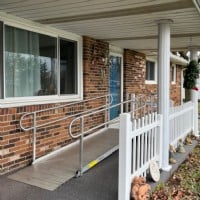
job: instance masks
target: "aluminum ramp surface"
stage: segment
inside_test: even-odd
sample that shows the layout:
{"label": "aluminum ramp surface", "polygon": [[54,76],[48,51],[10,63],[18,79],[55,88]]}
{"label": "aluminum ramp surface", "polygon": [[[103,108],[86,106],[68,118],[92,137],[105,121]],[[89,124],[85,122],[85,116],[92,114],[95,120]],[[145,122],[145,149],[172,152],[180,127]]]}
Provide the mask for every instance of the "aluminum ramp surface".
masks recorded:
{"label": "aluminum ramp surface", "polygon": [[[53,191],[62,184],[73,177],[74,177],[76,172],[79,168],[79,143],[76,143],[68,148],[63,150],[44,159],[13,174],[9,176],[9,178],[17,181],[36,186],[45,189]],[[118,145],[119,141],[119,129],[108,129],[91,137],[90,136],[84,139],[84,148],[83,167],[89,163],[112,149],[116,149]]]}

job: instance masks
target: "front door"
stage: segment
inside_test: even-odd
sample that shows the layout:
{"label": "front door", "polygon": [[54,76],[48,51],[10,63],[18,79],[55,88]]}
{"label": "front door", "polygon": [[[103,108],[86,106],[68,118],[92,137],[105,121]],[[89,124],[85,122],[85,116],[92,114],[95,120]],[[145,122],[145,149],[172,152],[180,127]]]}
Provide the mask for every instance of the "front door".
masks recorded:
{"label": "front door", "polygon": [[[120,103],[121,99],[121,64],[122,60],[120,56],[118,56],[110,55],[110,79],[109,83],[110,89],[110,94],[112,95],[113,99],[112,105],[114,105]],[[110,109],[110,120],[111,120],[119,116],[120,112],[120,107],[121,107],[120,105],[116,107]]]}

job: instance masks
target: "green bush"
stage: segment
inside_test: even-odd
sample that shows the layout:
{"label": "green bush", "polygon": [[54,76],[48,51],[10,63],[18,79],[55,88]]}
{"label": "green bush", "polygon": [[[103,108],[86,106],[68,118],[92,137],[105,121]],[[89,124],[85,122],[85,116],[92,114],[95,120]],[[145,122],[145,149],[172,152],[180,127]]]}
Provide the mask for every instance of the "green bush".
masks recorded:
{"label": "green bush", "polygon": [[185,72],[184,81],[183,87],[186,89],[190,89],[194,88],[196,84],[196,80],[199,76],[199,68],[198,64],[195,60],[191,60],[193,61],[189,61],[191,62],[188,64]]}

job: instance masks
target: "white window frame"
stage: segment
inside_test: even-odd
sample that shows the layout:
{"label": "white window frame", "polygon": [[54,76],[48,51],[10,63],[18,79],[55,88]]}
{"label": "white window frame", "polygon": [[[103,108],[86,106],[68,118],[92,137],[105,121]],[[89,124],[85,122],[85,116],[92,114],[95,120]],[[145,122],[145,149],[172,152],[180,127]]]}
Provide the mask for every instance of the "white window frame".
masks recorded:
{"label": "white window frame", "polygon": [[[154,75],[155,79],[153,80],[146,80],[146,73],[145,76],[145,84],[157,84],[157,60],[156,59],[147,57],[146,59],[146,63],[148,61],[154,62],[155,63],[154,67],[155,65],[154,71]],[[145,66],[146,68],[146,65]]]}
{"label": "white window frame", "polygon": [[176,64],[172,64],[171,67],[171,69],[173,72],[172,71],[173,77],[171,77],[171,84],[176,84]]}
{"label": "white window frame", "polygon": [[[4,99],[0,99],[0,108],[15,107],[30,105],[46,104],[53,103],[69,102],[74,101],[78,101],[83,99],[83,78],[82,55],[82,37],[76,34],[71,33],[63,31],[44,25],[27,20],[16,17],[11,16],[4,13],[0,13],[0,20],[6,25],[14,27],[23,29],[28,31],[32,31],[49,36],[51,36],[57,38],[57,39],[62,38],[68,40],[76,41],[77,43],[77,94],[59,95],[59,92],[55,95],[40,96],[26,97],[18,97],[6,98],[5,95],[5,88],[4,89],[3,87],[4,93]],[[4,56],[4,64],[3,69],[4,73],[3,75],[4,83],[4,87],[5,87],[5,53]],[[58,76],[57,74],[58,82],[58,88],[59,90],[60,73],[59,69],[58,71]],[[5,35],[3,38],[4,47],[5,49]],[[57,59],[57,66],[59,66],[58,60],[60,59]]]}

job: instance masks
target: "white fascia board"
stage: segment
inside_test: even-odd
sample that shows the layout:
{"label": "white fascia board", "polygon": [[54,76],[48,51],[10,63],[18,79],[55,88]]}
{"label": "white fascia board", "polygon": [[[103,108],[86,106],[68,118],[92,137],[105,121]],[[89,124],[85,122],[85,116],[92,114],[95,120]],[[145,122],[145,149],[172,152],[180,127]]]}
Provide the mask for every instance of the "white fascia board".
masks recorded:
{"label": "white fascia board", "polygon": [[170,60],[173,64],[177,64],[183,66],[183,67],[187,66],[188,62],[187,60],[181,57],[175,55],[171,53],[170,56]]}
{"label": "white fascia board", "polygon": [[8,14],[4,12],[0,11],[0,20],[2,20],[5,24],[10,25],[16,27],[23,28],[32,31],[36,31],[42,34],[47,34],[51,36],[62,37],[71,39],[72,38],[78,40],[80,40],[82,37],[80,35],[70,32],[65,31],[58,29],[55,28],[48,25],[43,24],[29,20],[12,15]]}
{"label": "white fascia board", "polygon": [[[170,54],[170,60],[173,64],[177,64],[182,66],[183,67],[187,66],[188,62],[187,60],[181,57],[175,55],[171,53]],[[155,60],[157,59],[157,55],[152,55],[154,56],[148,56],[147,59],[151,58]]]}

